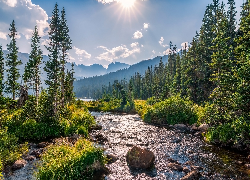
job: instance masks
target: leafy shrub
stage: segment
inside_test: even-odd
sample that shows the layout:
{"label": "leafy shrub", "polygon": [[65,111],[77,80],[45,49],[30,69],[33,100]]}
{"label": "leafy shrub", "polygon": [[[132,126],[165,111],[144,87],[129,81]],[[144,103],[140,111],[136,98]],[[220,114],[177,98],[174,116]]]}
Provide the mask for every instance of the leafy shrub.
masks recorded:
{"label": "leafy shrub", "polygon": [[84,137],[88,137],[88,131],[84,126],[80,126],[79,128],[78,126],[77,133],[78,134],[80,134],[84,136]]}
{"label": "leafy shrub", "polygon": [[8,133],[7,128],[3,129],[0,129],[0,159],[2,160],[2,164],[5,165],[10,164],[14,162],[20,158],[22,154],[28,150],[27,144],[19,145],[18,143],[18,139],[15,135]]}
{"label": "leafy shrub", "polygon": [[93,172],[97,169],[101,167],[106,163],[106,159],[103,154],[103,150],[99,148],[94,147],[92,143],[88,141],[83,139],[79,139],[73,147],[69,145],[60,145],[62,146],[54,145],[50,146],[45,153],[41,156],[42,163],[38,169],[37,179],[44,180],[50,179],[52,180],[69,179],[75,180],[84,179],[91,179]]}
{"label": "leafy shrub", "polygon": [[198,123],[200,124],[202,123],[206,123],[210,125],[210,129],[209,130],[205,135],[207,141],[212,142],[219,142],[225,144],[235,144],[240,142],[246,145],[247,143],[250,148],[250,121],[249,116],[250,115],[246,116],[239,111],[230,110],[220,107],[215,104],[206,104],[203,110],[203,111],[199,117]]}
{"label": "leafy shrub", "polygon": [[160,102],[159,98],[158,100],[155,96],[148,98],[146,102],[148,105],[153,105],[158,102]]}
{"label": "leafy shrub", "polygon": [[145,100],[136,100],[134,101],[135,103],[135,109],[137,113],[141,116],[143,116],[147,108],[150,107]]}
{"label": "leafy shrub", "polygon": [[190,100],[182,99],[178,94],[177,96],[173,96],[166,100],[155,104],[152,106],[148,106],[145,111],[145,112],[142,117],[146,122],[150,122],[159,124],[163,123],[172,124],[182,123],[187,124],[192,124],[196,122],[197,122],[198,118],[196,106]]}

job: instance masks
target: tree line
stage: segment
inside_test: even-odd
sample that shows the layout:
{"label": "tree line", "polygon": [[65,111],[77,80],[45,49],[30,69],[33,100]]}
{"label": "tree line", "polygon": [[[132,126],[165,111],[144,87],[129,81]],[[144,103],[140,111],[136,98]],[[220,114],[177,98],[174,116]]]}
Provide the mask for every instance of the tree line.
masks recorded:
{"label": "tree line", "polygon": [[[0,45],[0,97],[3,98],[3,93],[11,93],[13,101],[19,94],[20,87],[23,87],[27,92],[29,88],[34,91],[37,106],[38,105],[38,101],[41,90],[41,64],[45,63],[44,70],[47,74],[47,78],[44,83],[49,87],[45,90],[48,96],[48,117],[57,114],[58,108],[63,108],[65,105],[73,100],[74,96],[73,90],[74,72],[73,63],[71,71],[65,68],[67,60],[68,51],[73,48],[71,46],[72,42],[69,35],[69,29],[67,23],[65,9],[63,8],[60,15],[57,3],[52,13],[52,17],[49,26],[50,28],[48,33],[49,39],[49,43],[45,47],[49,52],[49,61],[46,62],[42,62],[43,58],[43,53],[40,47],[40,41],[41,37],[39,35],[37,25],[34,29],[31,40],[31,47],[32,49],[29,55],[29,60],[25,66],[24,73],[22,76],[23,85],[19,83],[20,75],[18,67],[22,62],[18,58],[18,49],[16,41],[17,35],[17,31],[14,19],[10,25],[9,32],[10,43],[6,45],[8,52],[5,60],[2,48]],[[4,81],[4,71],[8,72],[7,73],[6,81]]]}
{"label": "tree line", "polygon": [[[187,45],[178,53],[177,48],[170,43],[170,49],[168,57],[168,62],[165,64],[161,61],[158,66],[148,68],[143,75],[138,73],[131,77],[129,81],[117,81],[107,86],[103,86],[103,88],[96,97],[96,98],[111,96],[121,98],[123,93],[118,89],[124,89],[127,93],[128,97],[130,93],[136,99],[147,99],[152,97],[159,101],[161,101],[177,94],[184,98],[188,98],[199,105],[204,105],[208,104],[213,107],[214,111],[210,118],[213,123],[217,125],[230,122],[234,119],[243,124],[249,122],[250,102],[250,48],[250,4],[249,0],[243,3],[240,18],[240,22],[237,26],[235,0],[228,0],[227,7],[223,2],[219,4],[219,0],[213,0],[213,2],[207,6],[205,12],[200,30],[196,34],[189,46]],[[121,85],[124,88],[117,88]]]}

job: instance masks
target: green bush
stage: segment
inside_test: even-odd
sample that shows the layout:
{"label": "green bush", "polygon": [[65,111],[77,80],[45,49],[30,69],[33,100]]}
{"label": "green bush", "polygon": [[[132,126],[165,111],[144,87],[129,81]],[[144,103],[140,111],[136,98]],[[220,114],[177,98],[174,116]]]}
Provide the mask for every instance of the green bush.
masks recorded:
{"label": "green bush", "polygon": [[78,134],[80,134],[84,136],[85,138],[88,137],[88,130],[85,128],[87,127],[81,126],[79,128],[78,126],[77,133]]}
{"label": "green bush", "polygon": [[91,179],[94,171],[99,169],[99,168],[103,167],[106,162],[106,159],[103,154],[103,150],[99,148],[94,147],[92,143],[88,141],[83,139],[79,139],[74,146],[67,145],[67,144],[59,146],[55,145],[50,146],[45,153],[41,157],[42,164],[38,167],[38,171],[37,178],[41,180],[46,180],[48,179],[53,180],[70,179],[74,180],[87,179]]}
{"label": "green bush", "polygon": [[182,99],[178,94],[177,96],[173,96],[163,101],[156,103],[152,106],[147,106],[145,110],[145,112],[142,116],[145,122],[150,122],[160,124],[164,123],[165,124],[175,124],[179,123],[190,124],[196,123],[198,119],[197,110],[197,105],[194,105],[191,100]]}
{"label": "green bush", "polygon": [[8,133],[7,128],[3,129],[0,129],[0,159],[2,160],[2,164],[4,165],[8,165],[11,164],[20,158],[22,154],[28,150],[28,148],[27,144],[19,145],[18,143],[18,139],[15,135]]}
{"label": "green bush", "polygon": [[212,142],[217,142],[225,144],[235,144],[240,142],[250,147],[250,122],[249,115],[247,116],[243,114],[239,111],[230,110],[220,107],[215,104],[206,104],[204,108],[203,107],[203,111],[199,117],[198,123],[201,124],[201,123],[205,123],[209,124],[210,128],[206,134],[205,135],[207,141]]}

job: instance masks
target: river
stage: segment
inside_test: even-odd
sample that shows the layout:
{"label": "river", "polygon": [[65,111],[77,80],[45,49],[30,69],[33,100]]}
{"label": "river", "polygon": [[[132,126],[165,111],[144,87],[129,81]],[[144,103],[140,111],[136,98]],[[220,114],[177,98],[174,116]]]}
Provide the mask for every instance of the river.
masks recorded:
{"label": "river", "polygon": [[[91,137],[102,137],[101,145],[105,150],[105,154],[111,154],[117,157],[117,161],[107,165],[111,173],[104,178],[107,180],[111,180],[152,179],[172,179],[177,180],[186,175],[184,172],[172,170],[167,166],[171,162],[179,163],[183,167],[190,169],[195,167],[199,169],[201,175],[200,180],[211,179],[215,180],[218,179],[222,180],[235,179],[249,179],[250,171],[244,167],[244,163],[247,163],[246,156],[239,154],[205,143],[200,136],[196,135],[193,133],[184,133],[175,129],[167,127],[159,127],[152,125],[143,122],[139,115],[119,114],[92,112],[92,115],[95,116],[97,123],[102,126],[102,130],[96,130],[91,133]],[[127,165],[125,156],[128,150],[130,149],[135,145],[147,149],[153,152],[156,156],[154,169],[146,170],[136,170],[130,169]]]}

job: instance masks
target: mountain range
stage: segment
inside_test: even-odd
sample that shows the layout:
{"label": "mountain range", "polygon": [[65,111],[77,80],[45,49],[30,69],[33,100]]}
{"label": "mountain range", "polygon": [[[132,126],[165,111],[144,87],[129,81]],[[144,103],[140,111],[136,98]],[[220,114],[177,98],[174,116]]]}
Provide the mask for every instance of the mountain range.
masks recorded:
{"label": "mountain range", "polygon": [[107,74],[104,75],[91,77],[78,80],[77,79],[74,83],[74,91],[76,95],[76,97],[80,98],[84,98],[86,97],[90,98],[94,96],[93,95],[94,91],[101,90],[103,85],[104,86],[108,86],[110,84],[114,84],[112,83],[116,80],[120,81],[121,80],[125,80],[128,82],[130,78],[138,72],[143,76],[148,67],[152,67],[157,66],[159,64],[161,57],[164,64],[168,62],[168,56],[166,55],[164,56],[158,56],[152,59],[146,60],[144,60],[140,62],[130,66],[127,68],[119,70],[115,72],[111,72]]}

